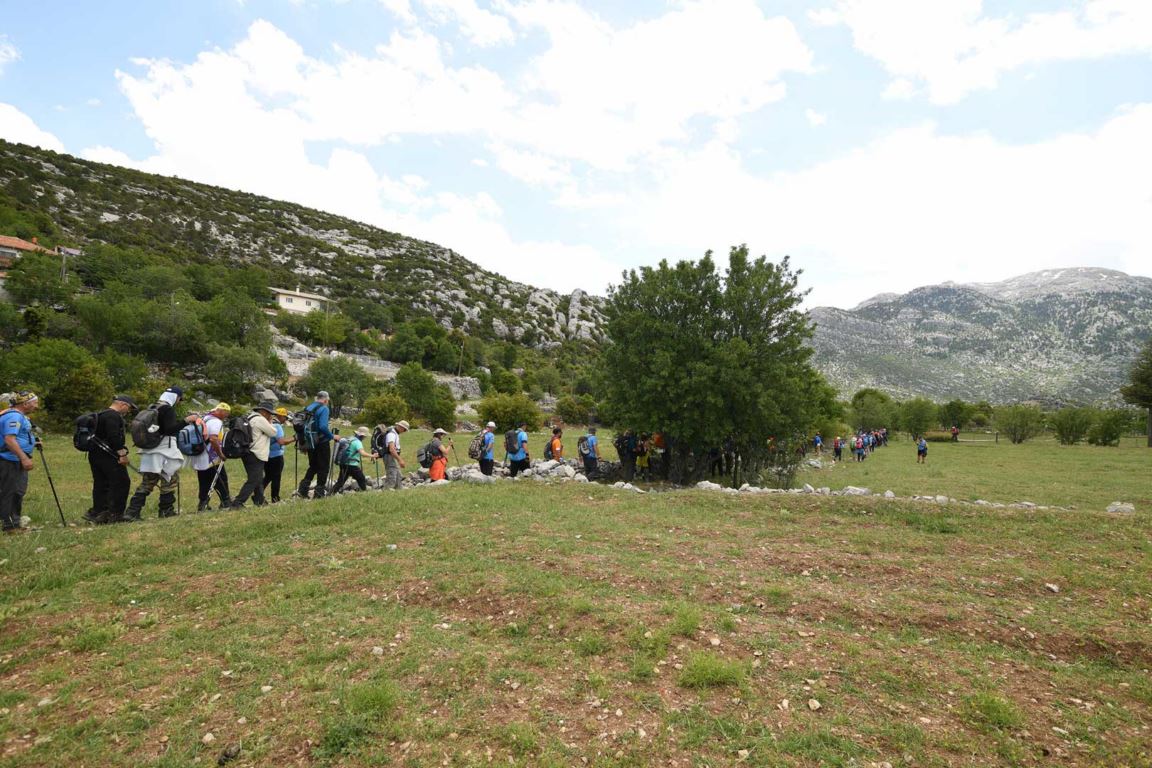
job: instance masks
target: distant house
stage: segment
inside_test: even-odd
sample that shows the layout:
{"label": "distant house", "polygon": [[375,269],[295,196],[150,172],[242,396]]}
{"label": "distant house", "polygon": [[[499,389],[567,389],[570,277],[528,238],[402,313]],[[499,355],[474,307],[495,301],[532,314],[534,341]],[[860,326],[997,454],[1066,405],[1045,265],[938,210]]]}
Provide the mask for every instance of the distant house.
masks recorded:
{"label": "distant house", "polygon": [[7,271],[15,260],[27,252],[35,252],[54,253],[50,250],[39,245],[36,238],[30,242],[17,237],[0,235],[0,300],[8,300],[8,296],[4,289],[4,285],[7,279]]}
{"label": "distant house", "polygon": [[324,310],[329,302],[328,298],[320,295],[302,292],[298,290],[290,290],[270,287],[269,289],[275,296],[278,309],[297,314],[307,314],[317,309]]}

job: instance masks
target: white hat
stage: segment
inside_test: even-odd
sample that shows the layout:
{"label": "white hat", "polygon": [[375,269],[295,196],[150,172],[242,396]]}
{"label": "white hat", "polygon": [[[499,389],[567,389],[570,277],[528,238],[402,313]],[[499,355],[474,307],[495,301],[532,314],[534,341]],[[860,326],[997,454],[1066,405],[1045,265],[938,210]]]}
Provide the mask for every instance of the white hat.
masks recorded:
{"label": "white hat", "polygon": [[487,429],[488,428],[494,429],[496,428],[496,424],[494,422],[490,421],[486,424]]}
{"label": "white hat", "polygon": [[400,420],[402,421],[397,422],[395,426],[402,429],[406,431],[410,429],[409,422],[405,420]]}
{"label": "white hat", "polygon": [[438,428],[433,431],[433,436],[444,434],[448,434],[447,431],[441,428]]}

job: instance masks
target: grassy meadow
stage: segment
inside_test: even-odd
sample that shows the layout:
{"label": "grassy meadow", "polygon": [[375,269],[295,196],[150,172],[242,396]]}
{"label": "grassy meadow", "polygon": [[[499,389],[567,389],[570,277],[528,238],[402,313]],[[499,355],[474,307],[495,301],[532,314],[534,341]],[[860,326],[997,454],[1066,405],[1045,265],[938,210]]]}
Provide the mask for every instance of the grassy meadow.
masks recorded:
{"label": "grassy meadow", "polygon": [[[1074,510],[1029,511],[815,496],[739,496],[690,490],[640,495],[594,485],[547,485],[533,481],[365,494],[233,513],[191,514],[127,526],[60,528],[39,460],[26,509],[42,529],[0,540],[0,763],[6,766],[401,766],[506,764],[544,766],[1151,765],[1152,756],[1152,526],[1149,522],[1152,451],[1127,444],[1115,450],[1047,445],[931,445],[928,467],[916,467],[913,447],[905,441],[879,451],[866,462],[804,475],[816,484],[1078,507]],[[48,446],[53,475],[71,521],[84,512],[87,481],[83,457],[57,437]],[[1137,515],[1108,515],[1101,509],[1116,498],[1137,503]],[[403,443],[409,457],[424,436],[413,433]],[[192,475],[187,474],[183,509],[191,509]],[[469,437],[456,437],[462,458]]]}

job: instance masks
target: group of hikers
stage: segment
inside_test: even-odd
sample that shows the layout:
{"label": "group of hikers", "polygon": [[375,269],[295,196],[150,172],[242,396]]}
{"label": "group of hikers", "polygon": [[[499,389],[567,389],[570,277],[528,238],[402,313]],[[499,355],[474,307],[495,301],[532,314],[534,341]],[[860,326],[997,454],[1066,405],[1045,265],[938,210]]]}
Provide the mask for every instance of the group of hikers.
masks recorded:
{"label": "group of hikers", "polygon": [[[307,456],[307,467],[293,494],[301,498],[319,498],[342,491],[351,480],[362,492],[369,487],[363,461],[383,461],[385,477],[376,484],[385,489],[400,489],[407,466],[401,454],[401,436],[411,429],[406,419],[370,430],[362,425],[346,438],[331,423],[330,394],[322,390],[306,408],[293,413],[271,401],[260,402],[246,415],[234,415],[229,404],[221,401],[206,411],[179,417],[178,408],[185,397],[181,386],[168,387],[153,405],[141,409],[129,394],[116,395],[105,409],[80,416],[75,422],[74,447],[86,453],[92,478],[92,504],[84,519],[98,525],[138,521],[150,495],[158,489],[159,518],[178,515],[181,469],[191,468],[198,478],[197,511],[209,511],[215,494],[221,509],[241,509],[250,501],[255,506],[280,502],[286,450],[289,446]],[[40,399],[33,391],[5,395],[10,407],[0,412],[0,518],[5,532],[22,532],[22,510],[35,450],[40,446],[29,416],[40,407]],[[432,481],[446,480],[449,458],[455,450],[446,430],[438,428],[415,456]],[[505,434],[503,452],[513,478],[531,466],[526,422]],[[496,423],[489,421],[468,450],[484,475],[494,475],[497,451]],[[618,449],[631,452],[630,474],[638,469],[647,477],[649,436],[634,437],[630,431],[616,440]],[[602,453],[594,426],[577,443],[585,474],[595,478]],[[544,448],[544,459],[564,460],[563,431],[556,427]],[[245,476],[238,491],[233,495],[228,461],[239,460]],[[133,493],[129,468],[139,473],[139,481]],[[137,449],[139,466],[131,464],[130,447]],[[328,482],[333,470],[338,470],[334,483]]]}
{"label": "group of hikers", "polygon": [[[856,434],[845,439],[838,435],[834,439],[832,444],[833,460],[839,462],[843,460],[843,451],[847,448],[854,461],[863,462],[876,448],[888,445],[888,432],[887,428],[868,430],[861,430]],[[814,451],[818,456],[823,454],[824,442],[821,435],[818,431],[812,440]]]}

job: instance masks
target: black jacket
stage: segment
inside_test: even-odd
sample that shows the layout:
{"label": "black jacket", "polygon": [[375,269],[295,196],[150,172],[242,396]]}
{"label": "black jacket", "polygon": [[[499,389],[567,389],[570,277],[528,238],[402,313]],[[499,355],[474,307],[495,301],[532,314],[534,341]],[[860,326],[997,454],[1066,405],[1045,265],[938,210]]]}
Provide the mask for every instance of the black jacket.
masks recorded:
{"label": "black jacket", "polygon": [[114,453],[126,447],[125,440],[125,424],[123,416],[114,409],[109,408],[97,414],[94,435]]}

